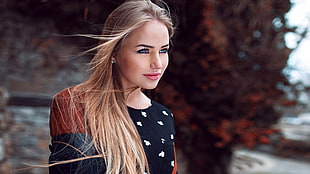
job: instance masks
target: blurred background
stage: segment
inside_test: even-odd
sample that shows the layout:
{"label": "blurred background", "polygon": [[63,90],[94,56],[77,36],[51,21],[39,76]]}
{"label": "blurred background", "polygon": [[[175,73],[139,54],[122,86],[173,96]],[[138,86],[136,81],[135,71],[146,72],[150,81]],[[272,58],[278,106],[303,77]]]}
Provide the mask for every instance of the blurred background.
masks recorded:
{"label": "blurred background", "polygon": [[[217,0],[165,0],[177,20],[177,28],[170,56],[170,64],[166,73],[159,86],[153,91],[148,92],[153,98],[169,107],[174,112],[177,133],[176,142],[180,174],[307,174],[310,170],[310,41],[308,32],[310,25],[309,0]],[[100,34],[105,19],[109,13],[124,1],[108,0],[78,0],[74,1],[50,0],[1,0],[0,5],[0,173],[7,174],[13,173],[34,174],[48,173],[46,168],[24,169],[32,165],[46,164],[49,154],[49,106],[54,95],[62,89],[79,83],[87,78],[87,65],[93,54],[81,55],[80,53],[96,45],[98,41],[81,37],[68,36],[75,34]]]}

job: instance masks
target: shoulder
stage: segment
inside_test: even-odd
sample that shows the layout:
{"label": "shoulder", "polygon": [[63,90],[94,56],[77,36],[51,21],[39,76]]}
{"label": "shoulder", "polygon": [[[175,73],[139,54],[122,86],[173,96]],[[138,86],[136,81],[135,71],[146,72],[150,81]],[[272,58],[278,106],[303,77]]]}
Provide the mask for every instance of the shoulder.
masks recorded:
{"label": "shoulder", "polygon": [[54,101],[55,99],[59,99],[70,98],[73,94],[74,89],[75,91],[76,86],[72,86],[67,88],[66,88],[59,92],[55,95],[54,96]]}
{"label": "shoulder", "polygon": [[152,102],[151,113],[156,113],[153,115],[156,115],[156,120],[158,120],[157,123],[160,124],[158,121],[159,121],[165,124],[166,126],[164,127],[166,127],[165,131],[172,132],[170,133],[175,134],[174,121],[174,116],[172,112],[165,106],[157,102],[153,101]]}
{"label": "shoulder", "polygon": [[152,108],[159,111],[163,114],[168,116],[169,115],[173,116],[172,112],[169,110],[171,109],[169,109],[165,106],[157,102],[152,100]]}
{"label": "shoulder", "polygon": [[160,109],[169,110],[170,111],[167,107],[153,100],[152,101],[152,106],[153,106]]}
{"label": "shoulder", "polygon": [[73,86],[66,88],[59,92],[55,95],[54,94],[52,105],[56,105],[54,104],[60,105],[77,104],[82,102],[83,100],[83,94],[82,90],[79,90],[77,86]]}
{"label": "shoulder", "polygon": [[51,111],[59,111],[59,112],[67,110],[72,104],[73,98],[73,92],[74,87],[70,87],[61,91],[54,96],[53,99],[51,107]]}
{"label": "shoulder", "polygon": [[79,132],[83,133],[85,132],[84,127],[84,105],[81,96],[77,91],[76,93],[75,87],[70,87],[61,91],[54,96],[52,104],[50,110],[50,123],[51,135],[54,136],[64,133],[75,132]]}

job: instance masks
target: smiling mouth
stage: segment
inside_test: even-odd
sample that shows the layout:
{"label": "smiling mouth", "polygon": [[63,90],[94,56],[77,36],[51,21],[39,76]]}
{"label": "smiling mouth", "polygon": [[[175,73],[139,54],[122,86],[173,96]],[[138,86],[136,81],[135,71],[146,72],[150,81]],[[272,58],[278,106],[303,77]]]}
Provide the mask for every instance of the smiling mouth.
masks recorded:
{"label": "smiling mouth", "polygon": [[144,76],[151,80],[158,80],[160,78],[161,74],[162,73],[151,73],[147,74],[143,74]]}

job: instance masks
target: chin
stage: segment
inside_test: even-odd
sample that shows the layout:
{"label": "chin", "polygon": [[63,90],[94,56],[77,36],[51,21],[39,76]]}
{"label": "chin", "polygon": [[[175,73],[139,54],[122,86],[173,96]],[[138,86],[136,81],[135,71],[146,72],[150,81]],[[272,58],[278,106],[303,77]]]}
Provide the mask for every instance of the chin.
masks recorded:
{"label": "chin", "polygon": [[144,89],[151,90],[156,88],[156,86],[152,87],[143,87],[145,88],[141,87]]}
{"label": "chin", "polygon": [[157,86],[157,84],[153,85],[145,85],[141,87],[141,88],[149,90],[155,89]]}

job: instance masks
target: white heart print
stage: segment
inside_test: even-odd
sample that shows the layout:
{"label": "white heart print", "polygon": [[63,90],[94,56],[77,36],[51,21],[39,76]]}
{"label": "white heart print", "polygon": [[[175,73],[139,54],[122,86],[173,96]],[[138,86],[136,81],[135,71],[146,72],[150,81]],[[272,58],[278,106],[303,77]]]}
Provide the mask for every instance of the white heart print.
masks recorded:
{"label": "white heart print", "polygon": [[147,113],[143,111],[141,111],[141,115],[144,117],[147,117]]}
{"label": "white heart print", "polygon": [[139,121],[138,120],[137,125],[142,127],[142,123],[143,122]]}
{"label": "white heart print", "polygon": [[166,152],[162,151],[157,155],[160,157],[165,157],[165,153]]}
{"label": "white heart print", "polygon": [[164,125],[163,121],[157,121],[158,124],[162,126]]}

